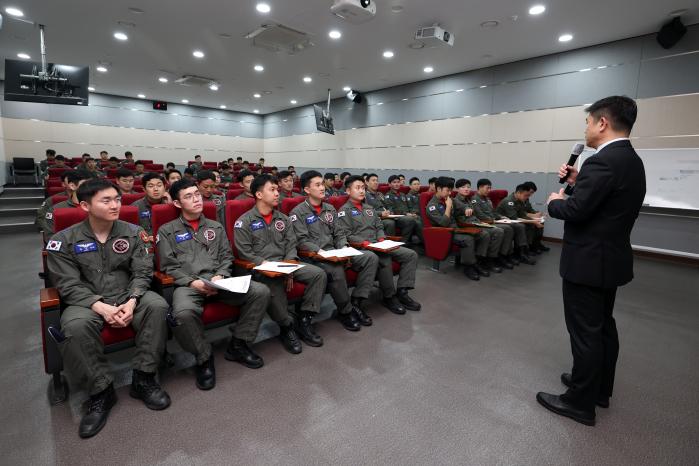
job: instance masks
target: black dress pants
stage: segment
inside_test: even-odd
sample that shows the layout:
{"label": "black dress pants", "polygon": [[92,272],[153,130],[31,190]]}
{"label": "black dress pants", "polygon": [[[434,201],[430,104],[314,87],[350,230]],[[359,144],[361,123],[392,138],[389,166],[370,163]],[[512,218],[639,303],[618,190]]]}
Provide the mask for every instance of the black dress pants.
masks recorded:
{"label": "black dress pants", "polygon": [[616,292],[616,288],[599,288],[574,283],[564,279],[562,287],[566,327],[570,335],[573,362],[571,386],[563,396],[564,400],[583,410],[594,411],[596,400],[600,398],[611,397],[613,389],[615,370],[619,349],[618,335],[614,318],[612,316]]}

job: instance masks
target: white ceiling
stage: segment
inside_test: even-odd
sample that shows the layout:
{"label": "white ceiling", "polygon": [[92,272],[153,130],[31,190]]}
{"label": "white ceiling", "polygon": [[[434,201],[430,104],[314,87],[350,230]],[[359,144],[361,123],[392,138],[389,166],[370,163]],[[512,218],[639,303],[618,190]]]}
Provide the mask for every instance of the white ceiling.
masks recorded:
{"label": "white ceiling", "polygon": [[[298,106],[324,100],[328,88],[333,88],[333,98],[342,95],[342,87],[348,85],[363,92],[489,66],[656,32],[673,10],[694,7],[683,18],[685,24],[699,23],[699,9],[693,0],[457,0],[376,0],[378,15],[366,24],[352,25],[330,14],[331,0],[267,0],[273,9],[267,16],[256,12],[254,0],[130,0],[61,0],[0,0],[4,21],[0,36],[0,57],[15,58],[18,52],[28,53],[33,60],[40,61],[38,28],[8,18],[4,10],[10,5],[24,10],[25,18],[46,25],[48,59],[55,63],[91,66],[91,81],[97,92],[134,97],[143,92],[150,99],[177,102],[187,98],[191,105],[214,107],[225,104],[229,110],[251,112],[256,108],[263,114],[291,107],[290,100],[296,98]],[[312,34],[315,46],[296,55],[273,53],[253,46],[243,36],[270,20]],[[455,46],[410,50],[416,28],[436,22],[455,35]],[[174,85],[173,78],[189,73],[214,78],[222,84],[219,91]],[[545,4],[548,11],[536,18],[527,14],[530,5]],[[486,20],[499,20],[499,27],[487,30],[479,25]],[[558,43],[559,34],[570,32],[575,38],[566,44]],[[127,32],[129,40],[121,43],[112,37],[115,31]],[[100,61],[110,62],[108,74],[94,71]],[[342,38],[334,42],[327,35],[332,28],[342,31]],[[381,56],[386,48],[396,52],[390,61]],[[204,60],[191,56],[194,49],[205,51]],[[169,84],[158,83],[158,77],[166,73],[170,79]],[[428,76],[421,70],[429,64],[436,70]],[[257,74],[252,65],[263,64],[266,71]],[[314,77],[310,85],[301,80],[307,75]],[[130,11],[129,6],[145,11],[140,15]],[[401,13],[391,12],[395,5],[404,7]],[[136,24],[132,27],[119,26],[119,21]],[[264,94],[259,100],[252,97],[254,93]]]}

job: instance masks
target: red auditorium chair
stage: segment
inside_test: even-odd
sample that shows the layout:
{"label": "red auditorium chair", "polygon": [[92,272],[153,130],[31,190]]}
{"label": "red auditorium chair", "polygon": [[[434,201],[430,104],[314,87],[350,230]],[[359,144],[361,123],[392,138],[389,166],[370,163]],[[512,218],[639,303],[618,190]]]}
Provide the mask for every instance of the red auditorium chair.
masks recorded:
{"label": "red auditorium chair", "polygon": [[426,192],[429,190],[429,185],[421,185],[419,189],[420,194],[421,193]]}
{"label": "red auditorium chair", "polygon": [[122,206],[129,206],[138,200],[144,197],[145,193],[128,193],[122,195]]}
{"label": "red auditorium chair", "polygon": [[408,194],[410,191],[410,187],[404,185],[399,188],[399,192],[404,194]]}
{"label": "red auditorium chair", "polygon": [[244,188],[232,188],[227,191],[226,195],[226,199],[228,200],[232,200],[244,192]]}
{"label": "red auditorium chair", "polygon": [[343,189],[344,187],[343,182],[341,181],[335,181],[333,185],[334,188],[337,189]]}
{"label": "red auditorium chair", "polygon": [[382,193],[382,194],[386,194],[389,190],[390,192],[390,186],[389,184],[381,183],[378,187],[378,191]]}
{"label": "red auditorium chair", "polygon": [[161,172],[165,169],[163,164],[147,163],[146,163],[144,166],[145,171],[148,172]]}
{"label": "red auditorium chair", "polygon": [[307,199],[304,197],[296,197],[292,198],[287,198],[283,199],[279,210],[284,214],[288,216],[293,209],[298,205]]}
{"label": "red auditorium chair", "polygon": [[57,194],[62,193],[66,190],[63,187],[59,186],[55,187],[48,187],[45,189],[45,193],[47,197],[51,197]]}
{"label": "red auditorium chair", "polygon": [[491,201],[493,205],[493,208],[497,208],[497,207],[502,200],[503,199],[508,196],[508,192],[509,191],[500,189],[496,190],[492,189],[494,190],[491,190],[488,196]]}
{"label": "red auditorium chair", "polygon": [[46,186],[49,187],[62,187],[62,182],[60,178],[49,178],[46,183]]}
{"label": "red auditorium chair", "polygon": [[136,167],[135,168],[135,163],[132,163],[128,164],[124,164],[123,167],[129,170],[134,171]]}
{"label": "red auditorium chair", "polygon": [[150,164],[153,164],[154,162],[153,160],[141,159],[138,160],[143,163],[146,166]]}
{"label": "red auditorium chair", "polygon": [[[40,293],[40,299],[42,342],[45,372],[52,376],[48,394],[50,404],[54,405],[65,401],[68,397],[68,386],[61,373],[63,369],[63,361],[57,345],[47,331],[50,326],[60,328],[60,317],[62,310],[59,294],[56,288],[41,288]],[[105,353],[111,353],[132,346],[135,334],[131,326],[123,328],[114,328],[106,324],[100,333],[105,346]],[[76,208],[59,208],[54,211],[54,223],[56,231],[60,231],[82,221],[87,218],[87,214],[84,210]],[[122,206],[120,213],[120,219],[138,226],[138,208],[130,206]]]}
{"label": "red auditorium chair", "polygon": [[72,169],[70,168],[48,168],[49,179],[50,178],[57,178],[60,182],[60,178],[64,172],[65,172]]}

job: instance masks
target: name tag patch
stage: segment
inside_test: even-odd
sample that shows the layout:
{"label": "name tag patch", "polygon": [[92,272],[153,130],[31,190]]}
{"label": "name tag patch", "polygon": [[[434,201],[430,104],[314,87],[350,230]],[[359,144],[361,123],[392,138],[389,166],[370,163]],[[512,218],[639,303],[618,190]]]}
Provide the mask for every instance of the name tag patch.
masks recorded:
{"label": "name tag patch", "polygon": [[265,225],[263,221],[259,220],[252,222],[250,225],[252,231],[254,231],[265,228]]}
{"label": "name tag patch", "polygon": [[140,218],[151,218],[151,212],[147,210],[140,212]]}
{"label": "name tag patch", "polygon": [[306,218],[306,224],[310,225],[311,224],[315,223],[318,219],[318,218],[316,215],[312,215]]}
{"label": "name tag patch", "polygon": [[362,214],[358,211],[359,210],[354,209],[353,208],[351,212],[352,216],[358,216]]}
{"label": "name tag patch", "polygon": [[185,232],[187,233],[177,234],[175,236],[176,243],[180,243],[192,239],[192,236],[190,232]]}
{"label": "name tag patch", "polygon": [[76,254],[80,254],[88,252],[93,252],[98,250],[97,246],[95,242],[91,242],[89,243],[79,243],[74,245],[74,251]]}

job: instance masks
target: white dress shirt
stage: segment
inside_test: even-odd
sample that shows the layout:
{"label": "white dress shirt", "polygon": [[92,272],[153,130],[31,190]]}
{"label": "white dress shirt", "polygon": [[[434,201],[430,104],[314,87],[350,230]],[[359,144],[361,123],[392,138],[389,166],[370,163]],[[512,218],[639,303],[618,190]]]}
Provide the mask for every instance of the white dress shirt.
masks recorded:
{"label": "white dress shirt", "polygon": [[625,138],[618,138],[608,141],[604,143],[599,146],[598,147],[595,153],[595,154],[600,152],[603,148],[615,142],[627,140],[627,141],[631,139],[627,138],[623,137]]}

